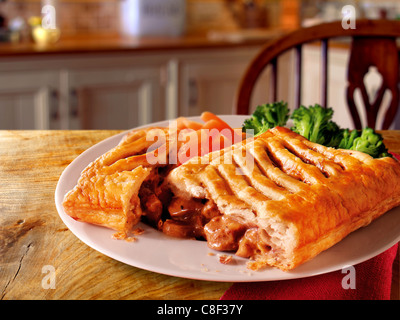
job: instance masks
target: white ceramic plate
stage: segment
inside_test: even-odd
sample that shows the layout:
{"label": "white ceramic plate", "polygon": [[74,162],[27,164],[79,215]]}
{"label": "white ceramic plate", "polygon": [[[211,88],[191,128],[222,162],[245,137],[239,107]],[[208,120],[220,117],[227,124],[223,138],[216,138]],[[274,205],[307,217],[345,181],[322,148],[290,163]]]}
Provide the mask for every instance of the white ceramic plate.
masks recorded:
{"label": "white ceramic plate", "polygon": [[[118,144],[124,133],[122,133],[105,140],[88,149],[75,159],[65,170],[60,177],[55,194],[55,201],[60,217],[69,229],[82,241],[96,250],[112,258],[132,266],[159,273],[180,277],[202,280],[236,282],[246,282],[280,280],[306,277],[338,270],[345,266],[357,264],[375,256],[389,248],[400,240],[400,207],[394,209],[384,215],[365,228],[359,229],[331,248],[323,252],[312,260],[302,265],[290,272],[283,272],[275,268],[269,268],[259,271],[251,271],[246,268],[246,259],[233,256],[233,263],[226,265],[220,263],[218,258],[221,253],[208,248],[205,241],[201,241],[172,238],[140,222],[140,227],[146,231],[134,242],[112,239],[113,230],[76,221],[64,213],[62,206],[62,201],[65,194],[74,187],[83,169],[92,161]],[[246,117],[242,116],[221,116],[233,127],[240,127]],[[151,125],[162,126],[167,126],[169,122],[165,121]],[[199,117],[191,119],[199,121]]]}

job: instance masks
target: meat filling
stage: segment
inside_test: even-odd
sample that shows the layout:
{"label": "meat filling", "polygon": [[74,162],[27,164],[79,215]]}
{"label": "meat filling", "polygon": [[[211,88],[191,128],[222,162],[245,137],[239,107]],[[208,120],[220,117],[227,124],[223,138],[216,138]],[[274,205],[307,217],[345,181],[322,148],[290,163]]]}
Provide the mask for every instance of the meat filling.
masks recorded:
{"label": "meat filling", "polygon": [[146,223],[170,236],[182,238],[190,238],[205,239],[204,227],[211,219],[221,214],[214,202],[206,199],[191,199],[189,200],[174,196],[167,186],[164,185],[157,174],[154,179],[151,178],[144,182],[139,192],[139,196],[143,213],[142,220]]}
{"label": "meat filling", "polygon": [[141,200],[142,211],[144,212],[146,222],[153,227],[158,228],[158,224],[162,217],[163,209],[163,204],[151,188],[147,187],[142,187],[139,192],[139,196]]}
{"label": "meat filling", "polygon": [[150,179],[143,184],[140,190],[139,195],[143,212],[143,220],[155,228],[172,237],[206,240],[209,247],[219,251],[228,251],[235,252],[239,256],[248,258],[257,256],[265,253],[272,249],[270,246],[264,242],[257,227],[250,226],[242,222],[239,218],[231,216],[223,215],[212,200],[202,199],[185,199],[174,196],[168,188],[161,183],[158,179],[154,180]]}
{"label": "meat filling", "polygon": [[188,200],[180,198],[173,198],[168,208],[170,219],[168,219],[164,222],[162,230],[165,234],[177,237],[186,238],[192,238],[203,239],[205,238],[204,227],[212,218],[221,215],[215,204],[211,201],[207,200],[194,199]]}
{"label": "meat filling", "polygon": [[234,251],[238,250],[239,245],[239,241],[242,237],[246,231],[247,227],[236,220],[228,216],[218,216],[213,218],[210,222],[205,225],[204,230],[206,237],[208,245],[210,248],[221,251]]}

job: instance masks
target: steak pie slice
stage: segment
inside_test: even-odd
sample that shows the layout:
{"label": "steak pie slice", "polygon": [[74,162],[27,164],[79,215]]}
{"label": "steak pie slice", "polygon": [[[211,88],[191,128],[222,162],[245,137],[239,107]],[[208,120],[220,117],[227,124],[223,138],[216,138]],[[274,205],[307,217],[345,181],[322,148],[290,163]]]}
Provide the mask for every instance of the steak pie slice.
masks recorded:
{"label": "steak pie slice", "polygon": [[222,215],[216,215],[204,226],[204,233],[209,246],[217,250],[235,251],[237,255],[250,258],[249,267],[255,269],[272,266],[288,271],[311,259],[338,242],[352,232],[366,225],[400,203],[400,163],[389,157],[376,159],[357,151],[328,148],[311,142],[288,129],[277,127],[257,137],[202,157],[196,157],[170,172],[167,181],[175,197],[183,201],[206,202],[214,203]]}
{"label": "steak pie slice", "polygon": [[[159,177],[159,169],[166,165],[166,161],[159,161],[149,162],[149,159],[166,156],[168,152],[168,128],[150,128],[141,130],[135,130],[127,134],[117,146],[101,156],[91,163],[83,170],[76,186],[64,196],[63,205],[65,212],[73,218],[77,220],[107,227],[123,232],[129,232],[134,225],[138,223],[143,213],[139,196],[140,189],[144,183],[150,183]],[[167,137],[158,141],[151,137]]]}

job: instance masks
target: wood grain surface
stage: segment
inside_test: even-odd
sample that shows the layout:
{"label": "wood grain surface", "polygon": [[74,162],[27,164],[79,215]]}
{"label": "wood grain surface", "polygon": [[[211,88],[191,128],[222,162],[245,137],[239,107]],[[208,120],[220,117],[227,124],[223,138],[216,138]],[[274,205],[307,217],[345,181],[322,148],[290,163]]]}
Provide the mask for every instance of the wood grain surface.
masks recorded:
{"label": "wood grain surface", "polygon": [[[61,173],[72,160],[89,147],[106,138],[116,134],[121,131],[0,131],[0,297],[5,300],[16,299],[191,299],[219,299],[232,283],[200,281],[177,278],[146,271],[121,263],[95,251],[75,237],[63,223],[56,210],[54,199],[55,188]],[[387,146],[393,151],[400,153],[400,131],[384,132]],[[399,299],[399,266],[397,257],[393,272],[392,299]],[[55,278],[49,279],[48,268],[54,268]]]}

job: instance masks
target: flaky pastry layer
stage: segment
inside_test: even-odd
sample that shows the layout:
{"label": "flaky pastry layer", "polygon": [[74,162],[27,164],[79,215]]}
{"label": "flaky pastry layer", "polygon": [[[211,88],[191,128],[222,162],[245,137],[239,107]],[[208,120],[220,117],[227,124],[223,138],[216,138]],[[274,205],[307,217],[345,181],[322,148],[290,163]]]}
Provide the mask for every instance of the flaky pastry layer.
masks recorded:
{"label": "flaky pastry layer", "polygon": [[[117,146],[104,154],[91,163],[83,170],[76,186],[65,195],[63,203],[64,211],[73,218],[77,220],[106,227],[123,232],[129,232],[139,221],[142,213],[139,196],[139,191],[143,183],[159,165],[150,163],[147,157],[148,152],[157,152],[156,147],[166,143],[162,140],[158,145],[156,140],[150,139],[149,135],[157,136],[158,135],[167,137],[167,128],[150,128],[128,132]],[[152,146],[155,150],[149,151]]]}

